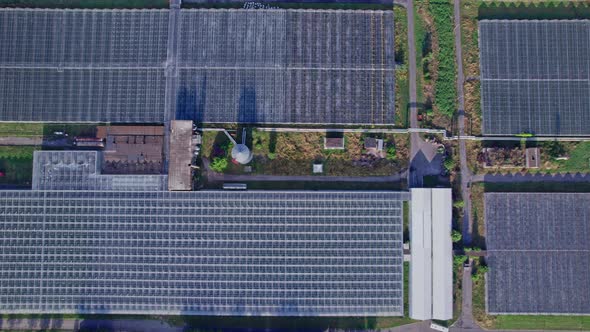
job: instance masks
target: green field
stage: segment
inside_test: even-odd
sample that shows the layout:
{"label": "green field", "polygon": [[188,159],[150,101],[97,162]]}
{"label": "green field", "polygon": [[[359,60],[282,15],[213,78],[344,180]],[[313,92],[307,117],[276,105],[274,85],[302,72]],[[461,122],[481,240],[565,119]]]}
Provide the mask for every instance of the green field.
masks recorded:
{"label": "green field", "polygon": [[79,136],[84,136],[88,137],[96,135],[96,124],[64,124],[42,123],[14,123],[0,122],[0,137],[39,137],[43,136],[47,137],[52,136],[54,132],[66,132],[70,137]]}
{"label": "green field", "polygon": [[396,36],[395,41],[395,59],[398,66],[395,71],[396,111],[396,127],[405,128],[409,127],[409,89],[408,56],[409,54],[407,40],[407,14],[405,9],[397,6],[394,9],[394,16],[395,32]]}
{"label": "green field", "polygon": [[0,123],[0,136],[3,137],[11,136],[12,137],[24,137],[43,136],[43,124],[39,123],[7,123],[3,122],[5,123]]}

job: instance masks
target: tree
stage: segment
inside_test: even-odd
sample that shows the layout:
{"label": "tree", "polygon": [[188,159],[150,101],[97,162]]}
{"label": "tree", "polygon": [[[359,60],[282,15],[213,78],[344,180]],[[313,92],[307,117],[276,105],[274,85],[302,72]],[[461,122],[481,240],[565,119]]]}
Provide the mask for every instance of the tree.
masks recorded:
{"label": "tree", "polygon": [[459,266],[464,263],[467,259],[467,256],[463,255],[458,255],[454,257],[454,264],[455,266]]}
{"label": "tree", "polygon": [[448,172],[452,172],[456,167],[456,163],[454,159],[449,157],[447,157],[444,162],[444,167]]}
{"label": "tree", "polygon": [[458,200],[460,201],[457,201],[453,203],[453,207],[459,209],[464,207],[464,201],[462,200]]}
{"label": "tree", "polygon": [[214,158],[212,163],[210,164],[210,168],[214,171],[218,173],[222,173],[223,172],[227,169],[228,165],[228,162],[226,158],[221,157],[218,157]]}
{"label": "tree", "polygon": [[451,236],[453,244],[454,243],[460,242],[462,238],[462,234],[458,231],[457,230],[453,230]]}
{"label": "tree", "polygon": [[543,148],[546,153],[553,159],[558,158],[564,155],[566,151],[564,147],[560,142],[556,141],[548,141],[543,144]]}

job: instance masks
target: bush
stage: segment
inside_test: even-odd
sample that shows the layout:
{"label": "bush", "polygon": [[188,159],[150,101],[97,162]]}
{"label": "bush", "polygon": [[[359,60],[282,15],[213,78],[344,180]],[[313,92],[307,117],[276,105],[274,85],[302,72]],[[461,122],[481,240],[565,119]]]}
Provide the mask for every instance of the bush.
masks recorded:
{"label": "bush", "polygon": [[457,242],[461,241],[462,237],[462,234],[458,231],[457,230],[453,230],[451,235],[452,241],[453,243],[457,243]]}
{"label": "bush", "polygon": [[467,256],[463,255],[459,255],[454,257],[454,264],[456,267],[461,265],[467,260]]}
{"label": "bush", "polygon": [[452,172],[456,167],[456,161],[452,158],[447,157],[444,162],[444,167],[448,172]]}
{"label": "bush", "polygon": [[545,153],[551,158],[555,159],[560,157],[564,155],[566,152],[564,147],[560,142],[556,141],[547,141],[549,142],[544,142],[543,147]]}
{"label": "bush", "polygon": [[277,155],[276,157],[276,153],[272,152],[269,152],[267,156],[269,160],[273,160],[276,159]]}
{"label": "bush", "polygon": [[397,154],[396,156],[397,151],[395,145],[389,145],[386,152],[386,159],[393,161],[395,161],[397,158]]}
{"label": "bush", "polygon": [[218,173],[222,173],[223,172],[227,169],[228,165],[228,162],[226,158],[220,157],[215,157],[210,165],[210,169]]}
{"label": "bush", "polygon": [[464,201],[462,200],[461,200],[454,202],[453,205],[454,208],[460,209],[464,207]]}

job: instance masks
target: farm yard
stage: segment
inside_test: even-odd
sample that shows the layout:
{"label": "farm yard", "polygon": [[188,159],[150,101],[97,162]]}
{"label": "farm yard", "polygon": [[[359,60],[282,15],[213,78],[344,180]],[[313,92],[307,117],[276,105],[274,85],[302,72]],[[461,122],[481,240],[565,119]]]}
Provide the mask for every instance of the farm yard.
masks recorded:
{"label": "farm yard", "polygon": [[[252,148],[253,160],[248,166],[239,165],[232,162],[229,153],[231,146],[229,139],[221,132],[205,131],[203,136],[202,155],[211,165],[211,169],[228,174],[240,174],[291,175],[295,176],[312,175],[312,167],[314,163],[323,165],[323,172],[319,175],[338,176],[385,176],[398,173],[407,169],[409,156],[409,135],[393,134],[386,134],[381,136],[357,133],[346,133],[342,136],[344,140],[344,149],[324,149],[324,143],[325,133],[311,132],[302,133],[286,132],[273,132],[252,130],[247,140]],[[365,149],[365,140],[376,137],[383,139],[383,151],[377,151],[371,148]]]}

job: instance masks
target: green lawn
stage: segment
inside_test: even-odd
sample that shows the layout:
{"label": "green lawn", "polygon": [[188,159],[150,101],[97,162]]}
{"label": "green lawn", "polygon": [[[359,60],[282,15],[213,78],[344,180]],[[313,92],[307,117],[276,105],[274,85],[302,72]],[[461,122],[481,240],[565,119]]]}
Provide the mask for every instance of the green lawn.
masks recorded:
{"label": "green lawn", "polygon": [[563,172],[581,172],[590,173],[590,142],[580,142],[570,153],[570,159],[565,161],[559,161],[560,165],[559,170]]}
{"label": "green lawn", "polygon": [[5,123],[0,123],[0,136],[3,137],[11,136],[12,137],[18,137],[43,136],[43,124],[39,123],[7,123],[3,122]]}
{"label": "green lawn", "polygon": [[550,330],[590,330],[590,317],[586,316],[538,316],[516,315],[503,315],[496,317],[495,329],[524,329],[531,330],[535,329]]}

